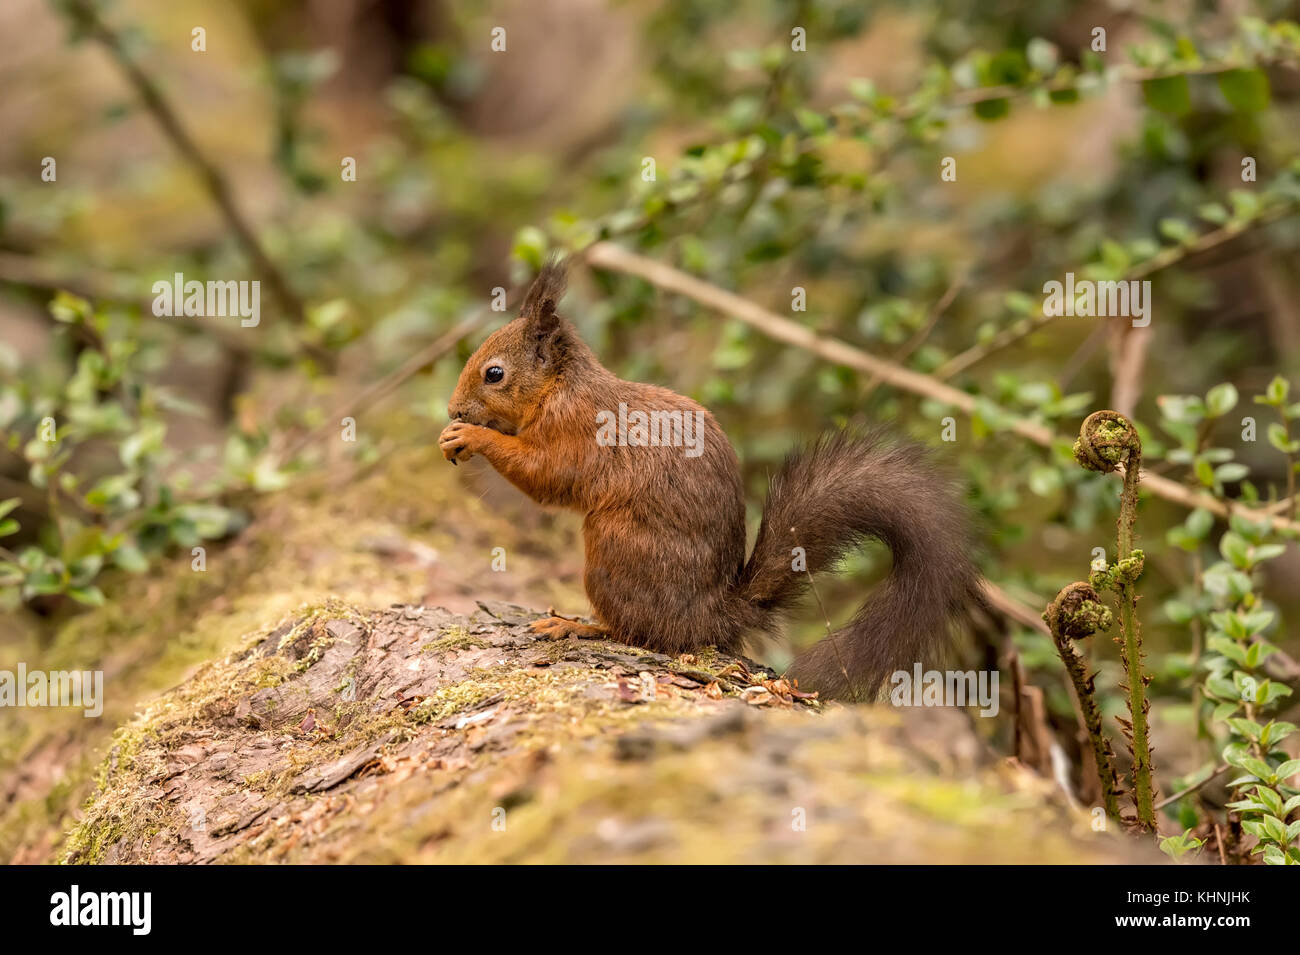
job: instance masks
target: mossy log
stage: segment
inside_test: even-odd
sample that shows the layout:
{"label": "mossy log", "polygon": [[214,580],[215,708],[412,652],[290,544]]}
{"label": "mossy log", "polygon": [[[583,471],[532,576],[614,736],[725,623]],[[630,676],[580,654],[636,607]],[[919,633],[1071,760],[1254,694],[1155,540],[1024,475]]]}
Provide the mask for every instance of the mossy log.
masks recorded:
{"label": "mossy log", "polygon": [[1118,835],[1093,833],[1084,814],[1066,808],[1052,784],[997,757],[983,745],[960,710],[823,705],[749,660],[714,653],[674,658],[606,642],[540,639],[526,625],[536,615],[507,604],[486,604],[470,617],[413,605],[366,612],[340,602],[304,610],[161,697],[115,733],[95,790],[62,847],[63,860],[76,863],[345,862],[1133,862],[1136,846]]}

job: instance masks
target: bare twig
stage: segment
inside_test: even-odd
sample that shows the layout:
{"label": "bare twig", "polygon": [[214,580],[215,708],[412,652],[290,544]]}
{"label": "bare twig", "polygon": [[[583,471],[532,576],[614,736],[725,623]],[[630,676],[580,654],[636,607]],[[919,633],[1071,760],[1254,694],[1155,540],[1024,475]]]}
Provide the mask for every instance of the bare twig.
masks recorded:
{"label": "bare twig", "polygon": [[[1295,211],[1292,204],[1282,204],[1264,213],[1247,225],[1232,223],[1204,234],[1189,244],[1168,247],[1125,273],[1120,279],[1125,281],[1140,280],[1198,254],[1223,244],[1255,227],[1265,225]],[[1040,313],[1021,319],[983,343],[974,346],[948,360],[934,372],[934,377],[941,380],[949,379],[991,355],[1016,343],[1049,324],[1057,317]]]}
{"label": "bare twig", "polygon": [[286,463],[335,427],[340,419],[346,416],[355,416],[389,395],[406,381],[427,368],[456,346],[460,340],[487,322],[492,311],[486,307],[456,325],[413,356],[391,373],[358,393],[350,396],[336,406],[335,410],[321,425],[304,435],[287,449],[280,457],[281,463]]}
{"label": "bare twig", "polygon": [[818,591],[811,571],[805,567],[811,589],[825,621],[827,636],[839,666],[846,685],[852,693],[852,702],[859,703],[857,688],[851,679],[839,650],[828,614]]}
{"label": "bare twig", "polygon": [[1220,765],[1209,775],[1204,779],[1184,789],[1169,796],[1155,804],[1155,810],[1159,811],[1168,806],[1197,791],[1207,784],[1227,771],[1231,767],[1226,763]]}
{"label": "bare twig", "polygon": [[1057,383],[1063,392],[1067,391],[1069,384],[1075,376],[1087,363],[1106,338],[1107,327],[1104,323],[1097,326],[1062,365],[1057,377]]}
{"label": "bare twig", "polygon": [[[35,257],[0,251],[0,281],[45,291],[66,291],[92,301],[109,301],[138,307],[146,318],[152,317],[152,299],[139,293],[137,278],[128,275],[83,268],[65,270]],[[253,351],[253,346],[234,333],[211,322],[184,315],[177,315],[158,320],[214,339],[228,352],[246,356]]]}
{"label": "bare twig", "polygon": [[[975,397],[925,375],[874,356],[839,340],[824,336],[762,307],[736,294],[689,275],[673,267],[606,242],[600,242],[587,249],[587,260],[590,265],[639,277],[662,289],[684,295],[706,306],[728,314],[774,339],[802,348],[827,360],[877,377],[883,382],[973,413],[976,405]],[[1012,430],[1040,444],[1048,444],[1053,436],[1049,428],[1026,419],[1018,419]]]}
{"label": "bare twig", "polygon": [[[1041,612],[1037,611],[1017,600],[996,584],[986,579],[981,581],[981,587],[985,598],[992,607],[1017,623],[1029,629],[1035,630],[1044,635],[1050,635],[1050,631],[1042,618]],[[1041,598],[1035,597],[1035,603],[1042,603]]]}
{"label": "bare twig", "polygon": [[1111,363],[1112,367],[1112,388],[1111,407],[1121,414],[1132,417],[1141,394],[1141,384],[1151,339],[1151,326],[1138,327],[1122,326],[1114,328],[1114,334]]}
{"label": "bare twig", "polygon": [[[952,282],[931,310],[927,321],[891,358],[894,363],[901,366],[928,337],[940,318],[952,304],[966,280],[967,275],[963,270]],[[877,376],[872,376],[862,389],[862,397],[869,395],[880,383],[881,379]]]}
{"label": "bare twig", "polygon": [[180,120],[179,116],[158,85],[142,68],[126,48],[118,34],[105,23],[94,3],[89,0],[68,0],[66,8],[76,23],[105,48],[183,158],[193,167],[203,186],[217,206],[256,270],[270,286],[274,296],[297,324],[306,322],[305,307],[283,273],[270,257],[235,202],[233,191],[224,175],[202,152]]}

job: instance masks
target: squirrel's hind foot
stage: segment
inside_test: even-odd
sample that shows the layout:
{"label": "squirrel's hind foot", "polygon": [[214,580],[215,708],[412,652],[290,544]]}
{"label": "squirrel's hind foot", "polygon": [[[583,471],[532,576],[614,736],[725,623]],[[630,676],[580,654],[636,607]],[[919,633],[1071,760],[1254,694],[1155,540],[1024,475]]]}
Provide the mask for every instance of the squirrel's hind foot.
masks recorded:
{"label": "squirrel's hind foot", "polygon": [[610,633],[603,627],[558,616],[551,616],[532,621],[528,627],[546,639],[558,640],[573,637],[584,639],[607,639]]}

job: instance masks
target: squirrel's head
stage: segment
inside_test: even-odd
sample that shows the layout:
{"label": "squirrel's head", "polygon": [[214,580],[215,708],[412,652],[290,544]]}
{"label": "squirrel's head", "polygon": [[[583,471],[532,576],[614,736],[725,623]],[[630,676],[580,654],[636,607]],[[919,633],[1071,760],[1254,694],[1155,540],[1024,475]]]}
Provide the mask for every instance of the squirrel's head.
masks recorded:
{"label": "squirrel's head", "polygon": [[566,276],[563,264],[551,261],[544,266],[525,297],[520,316],[489,336],[468,360],[462,371],[448,407],[449,418],[487,427],[508,434],[515,434],[541,404],[572,351],[576,338],[574,330],[555,310],[564,291]]}

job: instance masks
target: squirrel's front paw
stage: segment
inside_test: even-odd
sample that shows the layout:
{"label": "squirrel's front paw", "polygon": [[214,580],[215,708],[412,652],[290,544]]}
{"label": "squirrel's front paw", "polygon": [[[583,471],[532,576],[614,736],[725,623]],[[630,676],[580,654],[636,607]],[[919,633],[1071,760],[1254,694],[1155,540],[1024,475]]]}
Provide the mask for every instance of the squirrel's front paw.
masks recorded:
{"label": "squirrel's front paw", "polygon": [[454,464],[470,459],[474,455],[477,433],[486,429],[463,421],[453,421],[444,429],[439,438],[439,445],[445,458]]}

